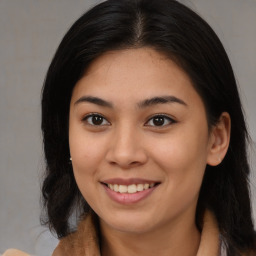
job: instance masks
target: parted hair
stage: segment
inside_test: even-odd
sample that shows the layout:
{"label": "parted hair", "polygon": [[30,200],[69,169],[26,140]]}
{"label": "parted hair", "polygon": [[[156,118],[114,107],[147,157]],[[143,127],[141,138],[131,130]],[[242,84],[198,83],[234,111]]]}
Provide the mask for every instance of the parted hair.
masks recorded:
{"label": "parted hair", "polygon": [[229,112],[231,119],[231,136],[229,148],[223,162],[217,166],[207,166],[200,192],[196,215],[197,226],[201,230],[203,213],[207,207],[216,215],[222,239],[226,247],[228,256],[238,256],[242,252],[249,250],[255,250],[255,242],[250,199],[248,175],[250,171],[247,156],[247,145],[249,140],[236,82],[230,62],[222,44],[213,30],[199,15],[182,4],[174,0],[109,0],[101,3],[91,9],[81,16],[70,28],[61,42],[49,67],[45,80],[42,93],[42,128],[46,168],[42,189],[42,196],[44,211],[42,222],[50,227],[56,233],[59,238],[66,236],[73,230],[70,224],[70,217],[75,212],[86,213],[90,208],[81,194],[76,184],[70,160],[68,132],[69,128],[69,108],[73,88],[90,64],[98,57],[107,51],[132,48],[150,47],[164,54],[182,68],[190,78],[195,89],[201,97],[206,109],[209,129],[217,123],[222,112]]}

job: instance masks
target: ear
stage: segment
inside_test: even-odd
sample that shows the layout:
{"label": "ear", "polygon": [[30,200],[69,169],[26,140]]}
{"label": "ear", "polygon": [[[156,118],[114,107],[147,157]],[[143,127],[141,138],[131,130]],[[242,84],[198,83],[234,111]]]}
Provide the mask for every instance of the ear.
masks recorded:
{"label": "ear", "polygon": [[209,147],[207,160],[207,164],[213,166],[215,166],[221,163],[225,156],[228,149],[230,140],[231,120],[230,116],[227,112],[223,112],[220,117],[218,122],[217,123],[213,128],[212,126],[209,142]]}

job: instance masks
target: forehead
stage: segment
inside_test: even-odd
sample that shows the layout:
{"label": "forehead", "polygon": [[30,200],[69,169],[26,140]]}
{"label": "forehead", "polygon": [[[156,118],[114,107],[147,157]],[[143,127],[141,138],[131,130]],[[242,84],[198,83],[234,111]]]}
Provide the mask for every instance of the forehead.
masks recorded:
{"label": "forehead", "polygon": [[88,94],[95,96],[103,97],[109,100],[122,103],[127,101],[128,99],[131,101],[135,100],[139,101],[144,99],[153,97],[157,95],[173,95],[185,99],[194,96],[198,98],[199,96],[195,90],[188,75],[170,59],[164,55],[150,48],[141,48],[137,49],[130,49],[107,52],[94,60],[86,71],[84,75],[77,83],[73,92],[73,98]]}

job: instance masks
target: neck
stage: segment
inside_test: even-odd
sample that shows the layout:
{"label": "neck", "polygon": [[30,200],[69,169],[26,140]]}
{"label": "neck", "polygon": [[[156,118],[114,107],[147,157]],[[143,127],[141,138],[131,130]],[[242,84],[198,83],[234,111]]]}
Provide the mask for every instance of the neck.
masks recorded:
{"label": "neck", "polygon": [[160,229],[139,233],[124,232],[113,229],[105,224],[101,223],[101,234],[102,232],[101,246],[102,256],[109,256],[107,255],[116,256],[135,256],[142,255],[153,256],[157,255],[162,256],[196,256],[200,241],[200,234],[196,227],[194,220],[182,222],[183,223],[178,222],[173,225],[165,225]]}

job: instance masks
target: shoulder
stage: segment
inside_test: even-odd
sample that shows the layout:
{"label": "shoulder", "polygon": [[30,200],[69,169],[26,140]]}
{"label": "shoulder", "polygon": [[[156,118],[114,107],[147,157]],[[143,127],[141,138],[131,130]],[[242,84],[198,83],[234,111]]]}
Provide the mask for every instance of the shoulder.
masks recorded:
{"label": "shoulder", "polygon": [[9,249],[3,253],[2,256],[28,256],[30,255],[26,253],[19,250],[13,249]]}
{"label": "shoulder", "polygon": [[90,213],[82,219],[78,226],[77,231],[74,232],[70,234],[63,238],[61,238],[59,243],[52,255],[53,256],[71,256],[69,255],[76,256],[88,255],[93,256],[100,256],[100,252],[99,245],[97,230],[95,221],[93,216],[92,213]]}

